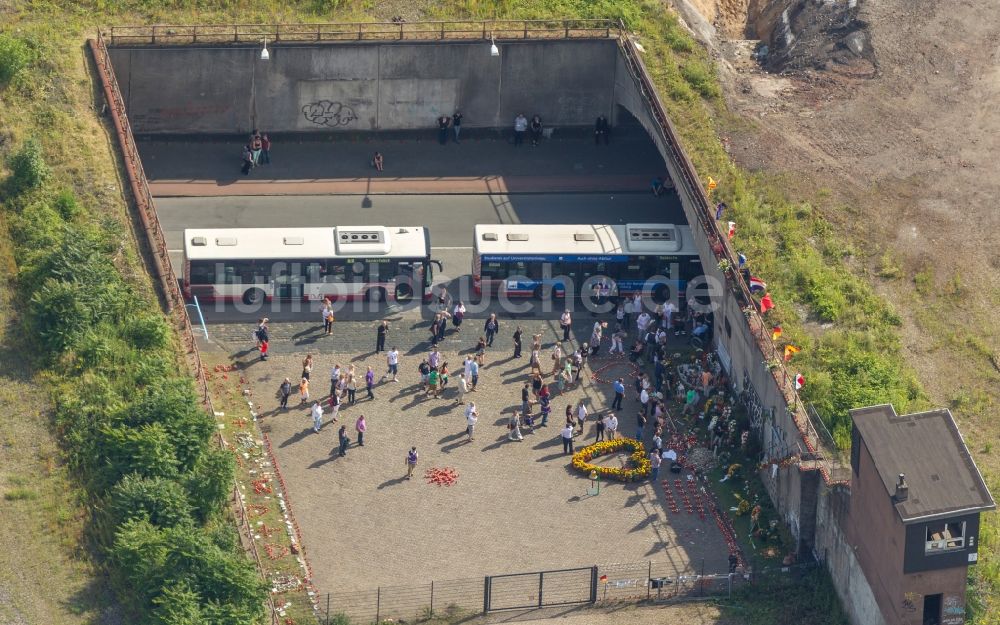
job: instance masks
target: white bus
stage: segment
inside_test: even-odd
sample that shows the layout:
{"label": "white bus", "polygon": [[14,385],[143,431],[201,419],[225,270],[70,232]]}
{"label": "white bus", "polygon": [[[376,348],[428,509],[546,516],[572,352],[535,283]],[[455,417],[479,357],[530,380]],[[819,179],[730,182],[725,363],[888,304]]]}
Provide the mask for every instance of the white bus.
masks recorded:
{"label": "white bus", "polygon": [[370,301],[409,301],[416,295],[429,302],[433,266],[441,264],[430,259],[429,231],[422,227],[338,226],[334,227],[285,228],[188,229],[184,231],[183,288],[186,297],[196,296],[202,301],[240,301],[251,304],[274,300],[364,299]]}
{"label": "white bus", "polygon": [[702,274],[700,259],[693,242],[690,227],[669,224],[581,225],[562,225],[492,224],[475,226],[472,274],[474,293],[504,293],[511,296],[564,297],[569,293],[576,296],[591,294],[595,280],[587,281],[595,275],[608,281],[608,293],[612,296],[632,294],[639,290],[659,303],[676,296],[683,300],[688,281]]}

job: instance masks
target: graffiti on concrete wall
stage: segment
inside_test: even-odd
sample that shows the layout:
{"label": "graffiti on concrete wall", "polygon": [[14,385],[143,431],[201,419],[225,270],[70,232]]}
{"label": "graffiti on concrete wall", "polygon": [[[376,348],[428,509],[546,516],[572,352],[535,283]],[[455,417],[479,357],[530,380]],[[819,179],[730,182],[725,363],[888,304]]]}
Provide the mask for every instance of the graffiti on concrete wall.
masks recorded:
{"label": "graffiti on concrete wall", "polygon": [[901,606],[905,611],[914,612],[917,610],[917,602],[921,600],[922,596],[920,594],[912,592],[905,592]]}
{"label": "graffiti on concrete wall", "polygon": [[338,102],[327,100],[320,100],[303,106],[302,111],[306,120],[313,124],[335,128],[349,125],[359,118],[351,107]]}
{"label": "graffiti on concrete wall", "polygon": [[759,430],[763,423],[763,407],[750,379],[749,373],[744,370],[743,383],[743,388],[740,399],[747,410],[751,425],[753,429]]}

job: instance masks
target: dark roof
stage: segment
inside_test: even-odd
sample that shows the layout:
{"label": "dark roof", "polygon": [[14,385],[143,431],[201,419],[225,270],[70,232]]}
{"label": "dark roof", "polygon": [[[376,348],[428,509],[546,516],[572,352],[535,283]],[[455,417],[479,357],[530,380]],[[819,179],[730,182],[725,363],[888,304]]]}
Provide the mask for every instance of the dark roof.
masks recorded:
{"label": "dark roof", "polygon": [[888,496],[894,495],[899,473],[904,474],[909,490],[907,499],[894,505],[904,523],[997,508],[949,410],[942,409],[907,415],[897,415],[890,404],[850,410],[853,421],[875,464]]}

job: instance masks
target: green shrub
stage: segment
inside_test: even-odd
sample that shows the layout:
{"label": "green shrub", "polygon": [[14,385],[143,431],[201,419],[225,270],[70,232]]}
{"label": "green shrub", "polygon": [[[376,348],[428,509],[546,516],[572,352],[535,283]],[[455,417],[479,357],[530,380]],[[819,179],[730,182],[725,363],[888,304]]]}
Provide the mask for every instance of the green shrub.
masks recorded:
{"label": "green shrub", "polygon": [[53,202],[53,206],[65,221],[71,221],[82,213],[82,208],[73,192],[69,190],[64,189],[57,194]]}
{"label": "green shrub", "polygon": [[184,490],[177,482],[156,477],[147,479],[134,474],[125,476],[112,490],[110,496],[109,515],[113,525],[117,526],[128,520],[145,520],[159,527],[172,527],[178,525],[190,525],[192,521],[191,508]]}
{"label": "green shrub", "polygon": [[18,74],[31,63],[31,52],[29,48],[22,40],[5,33],[0,33],[0,86],[7,84]]}
{"label": "green shrub", "polygon": [[169,329],[162,316],[150,314],[132,317],[126,324],[124,330],[124,336],[137,348],[141,350],[159,349],[167,346]]}
{"label": "green shrub", "polygon": [[161,594],[152,600],[153,608],[151,615],[152,622],[156,625],[202,625],[208,622],[201,610],[202,600],[198,593],[191,589],[189,583],[182,581],[181,582],[163,587]]}
{"label": "green shrub", "polygon": [[211,448],[201,455],[192,471],[184,477],[190,501],[196,517],[203,522],[208,519],[220,509],[220,505],[226,500],[232,489],[235,476],[235,468],[232,457],[229,453],[216,448]]}
{"label": "green shrub", "polygon": [[21,148],[8,159],[8,168],[12,171],[7,182],[9,193],[15,195],[39,187],[48,179],[50,172],[44,158],[40,144],[34,138],[26,140]]}

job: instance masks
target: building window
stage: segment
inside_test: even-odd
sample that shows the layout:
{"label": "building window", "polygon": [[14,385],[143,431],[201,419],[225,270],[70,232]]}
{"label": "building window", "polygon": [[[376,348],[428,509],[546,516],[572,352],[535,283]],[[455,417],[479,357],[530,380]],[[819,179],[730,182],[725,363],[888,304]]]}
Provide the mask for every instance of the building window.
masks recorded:
{"label": "building window", "polygon": [[925,554],[941,553],[963,549],[965,545],[965,522],[940,522],[926,525],[926,531]]}

